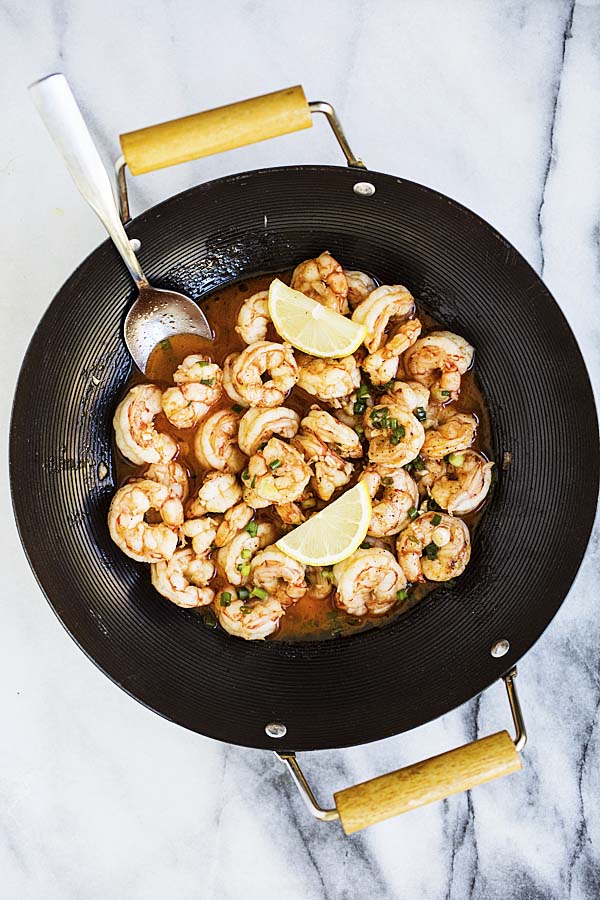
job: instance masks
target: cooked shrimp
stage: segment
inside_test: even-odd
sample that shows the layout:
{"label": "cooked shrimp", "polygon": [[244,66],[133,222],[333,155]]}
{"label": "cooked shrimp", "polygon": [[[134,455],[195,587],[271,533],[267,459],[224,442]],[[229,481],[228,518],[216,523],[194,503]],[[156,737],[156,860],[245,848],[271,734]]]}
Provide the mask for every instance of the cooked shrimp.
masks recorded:
{"label": "cooked shrimp", "polygon": [[113,420],[116,444],[123,455],[131,462],[137,464],[167,462],[173,458],[177,452],[177,443],[170,435],[158,433],[154,427],[154,417],[162,411],[162,391],[155,384],[134,385],[117,407]]}
{"label": "cooked shrimp", "polygon": [[[259,341],[244,349],[231,365],[230,373],[234,391],[244,397],[251,406],[268,407],[282,406],[286,396],[298,380],[298,369],[291,345],[265,341]],[[271,377],[263,383],[262,377],[267,372]],[[229,377],[229,369],[225,377]]]}
{"label": "cooked shrimp", "polygon": [[369,295],[376,287],[375,281],[365,273],[355,270],[344,270],[348,286],[347,300],[352,310]]}
{"label": "cooked shrimp", "polygon": [[239,405],[245,407],[250,406],[250,403],[236,390],[233,379],[233,366],[240,354],[238,353],[230,353],[225,359],[223,365],[223,386],[227,395]]}
{"label": "cooked shrimp", "polygon": [[263,508],[273,503],[280,504],[291,502],[299,498],[310,479],[311,471],[298,450],[272,436],[265,446],[250,458],[247,469],[242,476],[244,483],[244,500],[254,508]]}
{"label": "cooked shrimp", "polygon": [[206,556],[210,551],[215,540],[220,520],[207,516],[194,519],[189,519],[183,523],[180,529],[180,536],[191,539],[192,547],[194,554],[198,557]]}
{"label": "cooked shrimp", "polygon": [[367,372],[373,384],[379,385],[386,384],[396,377],[398,371],[400,356],[415,343],[421,333],[422,325],[418,319],[410,319],[402,324],[395,333],[381,348],[366,356],[362,364],[363,369]]}
{"label": "cooked shrimp", "polygon": [[317,406],[312,406],[307,414],[301,421],[300,426],[304,432],[310,431],[317,435],[320,439],[329,445],[333,445],[338,455],[345,458],[360,458],[363,454],[363,449],[358,436],[352,428],[344,424],[332,415]]}
{"label": "cooked shrimp", "polygon": [[298,386],[310,394],[325,402],[329,402],[334,407],[341,406],[348,396],[360,386],[361,379],[360,368],[354,356],[350,356],[339,359],[316,358],[298,352],[297,356],[298,366]]}
{"label": "cooked shrimp", "polygon": [[218,548],[223,546],[231,540],[241,531],[245,528],[254,516],[254,510],[244,502],[242,501],[226,510],[220,523],[214,541]]}
{"label": "cooked shrimp", "polygon": [[248,599],[243,601],[237,598],[235,589],[228,584],[215,603],[215,608],[220,625],[231,635],[248,640],[263,640],[277,630],[280,618],[284,615],[284,611],[278,600],[269,597],[264,600],[256,599]]}
{"label": "cooked shrimp", "polygon": [[333,566],[333,575],[337,588],[335,598],[335,605],[353,616],[373,615],[383,615],[394,606],[398,599],[397,593],[406,587],[406,580],[401,569],[392,553],[384,549],[371,548],[358,550],[349,557]]}
{"label": "cooked shrimp", "polygon": [[296,502],[290,502],[288,503],[276,505],[275,510],[284,525],[296,526],[301,524],[307,519],[300,505]]}
{"label": "cooked shrimp", "polygon": [[169,489],[170,496],[179,499],[183,504],[187,500],[189,489],[189,482],[187,472],[183,465],[175,460],[170,460],[169,462],[163,463],[154,463],[150,465],[144,474],[143,478],[166,485]]}
{"label": "cooked shrimp", "polygon": [[431,389],[432,397],[439,402],[447,402],[457,398],[460,390],[461,377],[470,367],[473,360],[474,348],[461,336],[445,331],[438,331],[418,340],[414,345],[407,350],[403,360],[403,365],[408,377],[423,384]]}
{"label": "cooked shrimp", "polygon": [[492,476],[493,462],[489,462],[478,452],[471,450],[467,450],[460,453],[452,453],[448,459],[447,472],[440,477],[435,479],[430,489],[430,494],[438,505],[453,515],[466,515],[479,507],[489,492]]}
{"label": "cooked shrimp", "polygon": [[429,403],[430,392],[425,386],[417,382],[412,381],[396,380],[388,389],[381,399],[389,399],[396,403],[403,403],[407,409],[412,412],[420,408],[426,411]]}
{"label": "cooked shrimp", "polygon": [[210,560],[197,557],[191,548],[177,550],[168,561],[164,560],[151,565],[151,578],[154,588],[161,594],[180,607],[193,608],[205,606],[211,603],[214,598],[214,591],[207,586],[214,573],[214,566]]}
{"label": "cooked shrimp", "polygon": [[240,532],[217,551],[216,559],[218,567],[230,584],[239,585],[246,583],[249,579],[251,567],[250,561],[256,552],[272,543],[277,538],[276,528],[271,523],[259,523],[255,534],[251,534],[245,530]]}
{"label": "cooked shrimp", "polygon": [[369,352],[373,353],[378,350],[384,345],[386,338],[386,330],[391,322],[396,322],[400,323],[408,319],[414,314],[415,308],[414,298],[406,288],[401,285],[382,285],[370,293],[368,297],[357,306],[352,315],[353,321],[366,325],[367,329],[367,337],[364,342]]}
{"label": "cooked shrimp", "polygon": [[284,438],[291,438],[297,433],[299,422],[299,415],[293,410],[282,406],[277,408],[251,408],[241,418],[239,428],[238,441],[240,449],[248,456],[252,456],[258,449],[260,445],[276,434]]}
{"label": "cooked shrimp", "polygon": [[176,386],[167,389],[162,396],[162,409],[169,420],[175,427],[183,429],[195,427],[202,417],[219,398],[222,392],[222,384],[223,374],[219,366],[211,362],[209,358],[197,354],[186,357],[173,375]]}
{"label": "cooked shrimp", "polygon": [[208,415],[200,422],[194,440],[194,450],[196,458],[201,465],[209,469],[231,473],[238,473],[243,469],[246,463],[246,458],[238,446],[238,430],[240,423],[240,418],[235,412],[225,409],[220,409]]}
{"label": "cooked shrimp", "polygon": [[242,499],[242,490],[233,473],[210,472],[204,477],[203,481],[187,511],[188,516],[194,518],[200,517],[208,513],[223,513]]}
{"label": "cooked shrimp", "polygon": [[254,586],[266,590],[269,595],[279,601],[284,609],[292,605],[306,593],[307,589],[304,566],[281,551],[274,545],[258,552],[252,560],[250,578]]}
{"label": "cooked shrimp", "polygon": [[371,522],[368,531],[369,536],[382,537],[398,533],[409,521],[409,511],[416,510],[418,503],[418,489],[415,482],[404,468],[391,468],[371,464],[364,469],[359,479],[365,482],[373,501]]}
{"label": "cooked shrimp", "polygon": [[447,466],[443,459],[438,460],[428,457],[420,456],[420,464],[418,469],[413,469],[413,476],[417,482],[419,493],[422,498],[426,498],[430,494],[430,490],[435,481],[443,477],[447,471]]}
{"label": "cooked shrimp", "polygon": [[344,315],[349,311],[347,300],[348,284],[343,268],[326,250],[316,258],[307,260],[297,266],[293,273],[291,283],[292,288],[319,302],[324,306]]}
{"label": "cooked shrimp", "polygon": [[300,431],[293,440],[293,445],[302,452],[306,461],[314,470],[314,475],[311,479],[311,484],[319,497],[324,500],[329,500],[336,489],[348,483],[353,473],[353,465],[346,461],[313,432],[309,431]]}
{"label": "cooked shrimp", "polygon": [[368,457],[371,462],[397,467],[406,465],[418,456],[425,439],[423,424],[402,404],[390,403],[375,406],[365,412],[364,419],[365,434],[369,441]]}
{"label": "cooked shrimp", "polygon": [[256,342],[265,340],[270,319],[268,309],[268,291],[261,291],[247,298],[240,309],[235,330],[246,344],[250,345]]}
{"label": "cooked shrimp", "polygon": [[396,546],[399,563],[408,582],[422,582],[426,579],[431,581],[442,582],[462,574],[470,558],[470,540],[469,531],[463,520],[440,513],[430,512],[419,517],[402,531],[398,537]]}
{"label": "cooked shrimp", "polygon": [[[183,508],[180,500],[170,496],[169,487],[154,481],[143,479],[125,485],[118,490],[112,500],[108,515],[108,526],[111,537],[121,550],[134,560],[151,563],[170,559],[176,550],[178,541],[176,529],[183,521]],[[162,522],[155,524],[145,522],[145,516],[152,508],[161,514]]]}
{"label": "cooked shrimp", "polygon": [[468,449],[471,445],[475,437],[477,426],[477,420],[473,414],[459,412],[454,414],[442,424],[435,428],[427,431],[422,447],[424,455],[436,459],[441,459],[447,455]]}

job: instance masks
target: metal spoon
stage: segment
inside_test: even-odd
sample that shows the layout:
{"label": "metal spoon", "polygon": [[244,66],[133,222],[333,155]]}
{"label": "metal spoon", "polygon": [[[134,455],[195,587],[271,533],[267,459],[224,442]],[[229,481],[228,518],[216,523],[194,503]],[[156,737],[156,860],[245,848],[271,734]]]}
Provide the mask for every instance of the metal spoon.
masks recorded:
{"label": "metal spoon", "polygon": [[125,343],[136,365],[144,373],[150,354],[159,342],[178,334],[193,333],[211,341],[214,336],[205,315],[191,299],[181,293],[159,289],[150,285],[142,270],[120,219],[110,181],[66,78],[61,74],[53,74],[31,84],[29,90],[39,113],[58,148],[78,189],[101,220],[122,258],[138,289],[138,296],[128,312],[124,324]]}

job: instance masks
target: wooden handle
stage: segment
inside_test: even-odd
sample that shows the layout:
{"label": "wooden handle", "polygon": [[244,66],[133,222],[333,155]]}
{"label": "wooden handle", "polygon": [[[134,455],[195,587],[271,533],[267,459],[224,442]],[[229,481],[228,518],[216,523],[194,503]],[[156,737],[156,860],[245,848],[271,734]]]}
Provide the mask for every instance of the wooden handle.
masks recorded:
{"label": "wooden handle", "polygon": [[345,834],[350,834],[376,823],[435,801],[440,800],[478,785],[516,771],[522,767],[520,758],[507,731],[502,731],[466,745],[338,792],[333,795]]}
{"label": "wooden handle", "polygon": [[312,122],[310,110],[301,85],[289,88],[127,133],[120,136],[121,147],[130,171],[136,175],[250,144],[295,131],[311,127]]}

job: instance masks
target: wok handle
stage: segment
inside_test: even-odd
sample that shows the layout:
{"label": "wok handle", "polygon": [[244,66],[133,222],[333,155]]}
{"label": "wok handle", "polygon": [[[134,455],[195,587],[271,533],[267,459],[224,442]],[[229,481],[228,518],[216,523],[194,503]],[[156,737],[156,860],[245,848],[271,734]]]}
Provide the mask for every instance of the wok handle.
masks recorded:
{"label": "wok handle", "polygon": [[437,801],[521,769],[521,761],[514,743],[507,731],[501,731],[450,751],[337,792],[334,796],[336,808],[345,834],[351,834],[372,825],[429,803]]}
{"label": "wok handle", "polygon": [[310,108],[301,85],[288,88],[120,135],[121,148],[130,171],[136,175],[236,148],[310,127],[312,123]]}

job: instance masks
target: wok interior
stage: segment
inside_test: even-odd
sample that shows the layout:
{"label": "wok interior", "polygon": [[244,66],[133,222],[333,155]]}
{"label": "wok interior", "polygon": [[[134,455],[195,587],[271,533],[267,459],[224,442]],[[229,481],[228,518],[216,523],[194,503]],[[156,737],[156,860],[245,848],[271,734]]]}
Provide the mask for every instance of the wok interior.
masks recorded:
{"label": "wok interior", "polygon": [[[172,605],[152,589],[144,567],[124,557],[110,540],[105,519],[115,486],[111,447],[111,418],[131,369],[122,340],[122,319],[132,290],[113,248],[103,243],[61,289],[36,332],[24,364],[16,396],[11,439],[11,474],[18,525],[32,566],[53,607],[81,648],[116,682],[152,709],[194,730],[233,743],[273,748],[264,726],[274,720],[287,724],[286,746],[296,750],[348,745],[384,737],[426,722],[479,692],[512,665],[542,633],[567,593],[587,544],[597,494],[598,454],[594,404],[584,364],[564,318],[539,278],[510,245],[476,216],[437,193],[390,176],[323,167],[266,170],[222,179],[172,198],[131,222],[128,234],[141,240],[141,261],[152,281],[197,298],[233,279],[265,271],[284,270],[326,248],[343,263],[372,274],[385,283],[402,283],[449,329],[464,335],[475,346],[478,377],[490,407],[494,458],[498,461],[498,482],[474,542],[472,562],[454,588],[441,588],[389,627],[319,644],[252,643],[248,645],[206,627],[195,615]],[[373,197],[356,196],[352,184],[367,177],[377,187]],[[503,660],[490,657],[490,646],[505,637],[512,647]]]}

